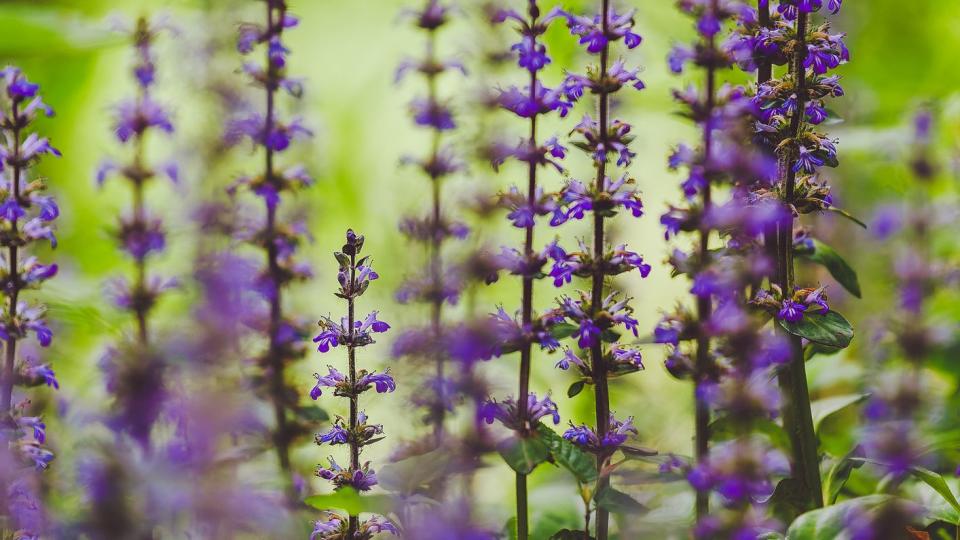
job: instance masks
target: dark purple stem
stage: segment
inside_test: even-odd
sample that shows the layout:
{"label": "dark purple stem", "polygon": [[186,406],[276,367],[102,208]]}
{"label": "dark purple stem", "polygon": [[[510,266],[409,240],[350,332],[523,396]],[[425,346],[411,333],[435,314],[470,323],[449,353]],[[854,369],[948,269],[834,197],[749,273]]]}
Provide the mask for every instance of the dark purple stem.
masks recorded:
{"label": "dark purple stem", "polygon": [[[528,402],[532,347],[532,342],[524,339],[520,351],[521,357],[519,377],[518,408],[519,418],[524,437],[530,430]],[[517,472],[516,480],[517,528],[518,540],[526,540],[528,536],[527,476]],[[522,298],[521,323],[523,328],[529,328],[532,323],[533,301],[533,276],[525,274],[522,279]],[[537,163],[531,159],[528,169],[527,203],[529,208],[535,208],[537,176]],[[532,221],[525,229],[524,256],[527,261],[533,256],[534,226]],[[537,126],[537,116],[535,112],[530,119],[529,145],[536,148]],[[535,26],[540,13],[535,0],[529,0],[530,27]],[[536,100],[537,71],[530,70],[530,101],[535,104]]]}
{"label": "dark purple stem", "polygon": [[[610,404],[608,382],[608,370],[604,359],[602,340],[597,339],[591,348],[591,362],[595,392],[595,407],[598,438],[603,441],[609,426]],[[604,271],[603,262],[605,233],[603,215],[595,210],[593,228],[593,264],[590,316],[591,320],[595,320],[603,300],[604,284]],[[599,118],[598,129],[604,153],[598,163],[594,189],[599,193],[603,191],[606,174],[606,151],[609,147],[609,93],[604,82],[600,88],[598,99]],[[596,540],[606,540],[608,536],[609,512],[598,505],[596,512]],[[602,472],[609,458],[608,454],[600,453],[597,457],[597,468],[599,475],[597,490],[601,490],[609,486],[609,477]],[[609,40],[606,40],[600,55],[599,77],[605,81],[609,63]],[[609,15],[609,0],[601,0],[602,33],[608,35]]]}
{"label": "dark purple stem", "polygon": [[[351,473],[360,469],[359,456],[360,449],[357,440],[358,410],[358,396],[356,388],[355,333],[355,292],[354,287],[356,276],[356,247],[350,251],[350,291],[347,296],[348,308],[348,322],[349,326],[347,347],[348,355],[348,374],[351,391],[350,396],[349,427],[350,467]],[[358,515],[349,515],[348,538],[353,538],[358,529]]]}

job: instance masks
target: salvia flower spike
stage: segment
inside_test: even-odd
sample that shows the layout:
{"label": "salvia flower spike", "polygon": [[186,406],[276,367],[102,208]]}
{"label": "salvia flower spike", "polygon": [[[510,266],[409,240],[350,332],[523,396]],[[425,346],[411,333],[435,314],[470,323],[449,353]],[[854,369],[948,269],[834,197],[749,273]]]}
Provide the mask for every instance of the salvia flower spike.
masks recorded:
{"label": "salvia flower spike", "polygon": [[[633,179],[626,174],[618,174],[612,169],[629,165],[636,154],[630,149],[632,127],[623,120],[614,118],[611,109],[612,96],[627,86],[641,91],[645,84],[638,78],[639,68],[630,69],[624,59],[614,60],[614,45],[621,42],[629,51],[640,45],[642,37],[634,31],[633,12],[617,13],[609,0],[600,0],[595,15],[586,16],[564,13],[570,31],[597,61],[584,74],[568,73],[562,87],[567,99],[573,102],[582,99],[586,91],[596,96],[597,117],[586,114],[572,131],[578,138],[572,143],[585,152],[595,167],[595,177],[588,181],[571,180],[559,195],[552,210],[551,225],[558,226],[568,221],[585,219],[589,212],[592,222],[592,239],[580,241],[578,248],[567,250],[555,242],[547,251],[553,263],[549,274],[557,288],[572,281],[573,275],[590,279],[589,291],[580,293],[577,298],[567,296],[560,299],[559,311],[569,325],[575,327],[573,334],[581,353],[568,348],[557,366],[566,370],[575,367],[579,379],[567,394],[579,393],[585,383],[593,384],[595,391],[596,428],[572,424],[563,436],[596,456],[599,483],[590,487],[598,493],[609,488],[610,458],[637,431],[632,425],[632,418],[617,420],[611,410],[608,380],[644,369],[640,351],[617,343],[623,330],[637,337],[638,329],[628,299],[607,291],[606,283],[609,277],[636,270],[645,278],[652,269],[638,253],[628,250],[626,245],[608,246],[607,220],[624,210],[636,217],[643,216],[643,205]],[[598,505],[596,509],[596,539],[608,538],[609,512]],[[585,516],[585,534],[589,533],[591,506],[588,500]]]}
{"label": "salvia flower spike", "polygon": [[9,528],[25,538],[38,538],[45,533],[45,517],[40,494],[39,472],[47,469],[55,455],[44,446],[48,434],[42,417],[30,410],[30,396],[14,396],[16,386],[26,390],[42,386],[60,388],[52,368],[18,351],[18,344],[25,339],[35,339],[43,348],[50,345],[54,335],[45,320],[45,306],[25,300],[21,293],[38,288],[57,273],[57,265],[43,263],[29,252],[37,242],[44,241],[56,246],[52,223],[60,213],[53,197],[44,194],[47,187],[45,179],[32,177],[32,169],[45,155],[60,156],[60,152],[32,128],[39,115],[53,116],[53,110],[42,101],[38,85],[29,81],[19,68],[8,66],[0,70],[2,117],[0,123],[3,139],[0,148],[0,194],[3,202],[0,214],[1,242],[3,249],[2,291],[4,298],[0,335],[4,343],[4,359],[0,388],[3,444],[0,450],[0,466],[5,494],[5,507],[1,509]]}
{"label": "salvia flower spike", "polygon": [[[755,132],[755,141],[775,154],[779,161],[777,181],[768,188],[755,191],[757,199],[777,201],[782,205],[781,216],[766,234],[767,252],[774,256],[775,264],[770,273],[770,289],[757,292],[754,303],[774,315],[777,323],[792,344],[791,361],[778,377],[784,395],[783,418],[784,428],[791,434],[793,475],[799,485],[804,508],[816,508],[823,505],[818,455],[803,357],[803,339],[838,348],[847,347],[854,331],[842,316],[830,310],[825,289],[817,286],[805,287],[796,284],[795,261],[799,255],[812,252],[816,244],[798,220],[801,215],[835,210],[829,186],[821,175],[822,168],[838,166],[836,141],[821,130],[828,116],[826,100],[844,95],[839,76],[830,73],[850,58],[843,34],[831,34],[829,24],[814,25],[814,16],[819,12],[835,14],[840,10],[840,2],[780,0],[774,12],[767,1],[760,2],[760,17],[744,25],[738,42],[751,50],[761,75],[753,103],[759,112]],[[825,343],[811,333],[811,327],[824,324],[836,331],[837,338]],[[771,65],[786,65],[789,69],[779,78],[772,78]],[[852,294],[859,296],[859,290],[853,287]]]}
{"label": "salvia flower spike", "polygon": [[[384,435],[383,425],[371,423],[366,413],[358,407],[360,394],[372,389],[379,393],[390,393],[396,389],[395,381],[389,373],[357,369],[356,350],[375,343],[374,335],[388,332],[390,325],[378,319],[378,312],[374,311],[362,319],[356,316],[356,301],[379,276],[374,270],[369,256],[360,257],[365,238],[348,229],[344,246],[334,254],[339,266],[338,275],[339,289],[336,295],[347,302],[347,314],[339,322],[327,317],[320,320],[321,332],[313,339],[322,354],[341,346],[346,349],[348,361],[346,374],[329,365],[327,375],[315,374],[317,382],[310,394],[315,401],[323,394],[324,388],[331,388],[334,395],[349,400],[349,418],[338,417],[329,430],[316,436],[317,445],[346,445],[349,449],[349,461],[346,467],[340,465],[333,457],[329,457],[327,465],[318,465],[316,475],[331,482],[335,490],[347,488],[362,492],[368,491],[377,484],[376,474],[369,461],[361,464],[360,457],[363,448],[381,440]],[[357,515],[350,515],[345,519],[334,512],[327,512],[323,519],[317,521],[311,539],[330,540],[369,539],[381,531],[399,535],[398,526],[382,516],[374,516],[361,523]]]}
{"label": "salvia flower spike", "polygon": [[[528,0],[525,10],[499,9],[492,13],[493,22],[514,24],[521,40],[512,46],[518,66],[526,72],[528,80],[526,85],[499,89],[496,101],[504,109],[528,121],[529,134],[514,147],[503,147],[491,157],[494,168],[510,157],[527,164],[528,174],[526,190],[513,189],[501,199],[503,204],[511,210],[510,218],[516,228],[524,229],[524,242],[522,250],[505,249],[502,265],[523,280],[519,321],[501,309],[494,319],[503,335],[500,353],[520,351],[519,386],[516,430],[521,438],[529,435],[537,423],[531,418],[528,406],[532,345],[537,343],[546,348],[554,348],[556,340],[550,335],[549,328],[558,321],[554,315],[535,317],[533,309],[534,281],[542,274],[540,269],[546,262],[546,256],[534,250],[535,217],[547,215],[553,207],[538,185],[538,167],[549,165],[560,168],[558,160],[563,158],[566,150],[553,138],[540,142],[538,138],[538,117],[555,111],[562,117],[566,116],[571,104],[562,87],[550,88],[545,86],[538,75],[551,61],[540,38],[551,23],[563,16],[558,7],[543,14],[536,0]],[[518,539],[526,540],[528,533],[527,498],[527,472],[516,471],[517,523]]]}
{"label": "salvia flower spike", "polygon": [[295,259],[298,248],[309,237],[302,223],[283,223],[280,213],[280,204],[299,189],[312,185],[312,180],[303,166],[295,165],[281,168],[277,161],[279,156],[291,146],[292,142],[312,134],[299,118],[283,119],[279,109],[279,98],[286,94],[298,99],[303,90],[301,81],[287,75],[287,57],[290,51],[284,43],[285,31],[300,24],[298,18],[289,12],[287,0],[264,0],[266,11],[263,23],[246,23],[240,26],[237,48],[241,54],[248,55],[258,50],[263,56],[263,62],[244,63],[243,70],[256,87],[262,90],[265,103],[263,112],[254,112],[233,121],[228,127],[227,142],[237,142],[246,137],[263,150],[264,166],[260,174],[239,178],[230,189],[231,194],[242,188],[259,198],[263,205],[264,218],[251,230],[245,231],[244,239],[264,251],[265,264],[257,281],[257,288],[267,304],[265,320],[258,323],[266,333],[267,347],[258,360],[261,370],[259,392],[272,403],[275,423],[274,444],[281,469],[288,475],[290,467],[290,446],[301,430],[295,418],[297,391],[286,382],[284,374],[287,366],[303,355],[299,322],[292,320],[284,311],[283,293],[292,283],[312,276],[309,267]]}

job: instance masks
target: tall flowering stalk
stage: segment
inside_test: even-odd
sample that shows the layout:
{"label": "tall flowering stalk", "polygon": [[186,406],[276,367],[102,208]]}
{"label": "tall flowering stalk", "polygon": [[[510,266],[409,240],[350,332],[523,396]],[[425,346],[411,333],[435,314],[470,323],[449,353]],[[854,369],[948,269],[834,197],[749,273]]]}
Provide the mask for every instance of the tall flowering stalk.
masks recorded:
{"label": "tall flowering stalk", "polygon": [[417,301],[430,304],[429,336],[436,346],[425,351],[433,364],[433,375],[426,381],[425,391],[420,393],[416,401],[427,409],[426,422],[432,427],[435,445],[440,445],[444,437],[444,419],[452,404],[450,377],[445,373],[446,356],[440,343],[444,340],[443,305],[457,302],[462,288],[457,272],[445,267],[443,253],[445,242],[452,238],[464,238],[468,232],[467,226],[444,215],[443,206],[444,180],[462,168],[451,147],[442,145],[444,134],[455,128],[456,124],[450,107],[437,93],[438,78],[451,69],[465,70],[459,62],[439,59],[437,55],[437,32],[448,23],[449,9],[437,0],[427,0],[421,10],[412,14],[417,27],[426,32],[425,56],[420,60],[407,59],[400,64],[397,74],[398,81],[409,71],[417,71],[426,81],[427,92],[425,97],[418,98],[410,105],[415,124],[431,131],[431,140],[428,154],[421,158],[407,157],[403,161],[417,165],[430,181],[430,208],[427,216],[405,218],[400,227],[402,233],[412,240],[425,243],[429,253],[426,275],[408,279],[397,293],[397,298],[403,303]]}
{"label": "tall flowering stalk", "polygon": [[[746,43],[751,43],[761,69],[761,79],[753,102],[760,112],[756,138],[760,145],[773,150],[779,162],[778,182],[768,190],[757,192],[758,197],[779,200],[785,210],[776,225],[776,235],[768,233],[768,240],[775,240],[777,247],[768,246],[768,252],[776,254],[775,270],[771,272],[771,290],[760,290],[753,302],[773,314],[785,337],[789,337],[792,346],[791,360],[779,374],[779,383],[784,394],[783,425],[791,439],[793,478],[797,483],[801,510],[823,506],[817,443],[810,406],[803,354],[803,339],[833,347],[844,348],[852,337],[852,330],[846,320],[828,309],[824,288],[799,288],[795,275],[795,258],[810,246],[802,232],[796,230],[799,215],[833,209],[829,186],[819,177],[822,166],[837,166],[836,142],[817,128],[829,117],[824,100],[844,95],[837,76],[828,73],[850,59],[841,34],[831,35],[827,24],[812,26],[812,15],[822,10],[835,14],[840,10],[841,0],[781,0],[768,19],[768,0],[761,0],[759,6],[763,17],[752,26],[754,33]],[[767,65],[787,65],[783,77],[764,80],[770,74]],[[830,327],[833,337],[816,336],[812,327],[817,325]]]}
{"label": "tall flowering stalk", "polygon": [[[336,295],[347,302],[347,315],[338,322],[325,317],[319,322],[322,332],[314,338],[320,352],[325,353],[342,344],[346,347],[348,362],[346,374],[329,365],[327,375],[314,374],[318,381],[311,392],[311,397],[316,400],[321,396],[324,387],[333,388],[334,395],[349,399],[349,418],[345,419],[338,416],[330,431],[316,435],[316,444],[347,445],[349,449],[349,467],[343,468],[330,456],[328,466],[317,466],[317,475],[331,482],[336,490],[347,488],[366,492],[377,484],[377,477],[369,462],[361,464],[360,455],[363,448],[383,439],[383,425],[368,422],[368,417],[359,407],[359,396],[374,387],[378,393],[393,392],[396,388],[395,380],[386,372],[380,373],[363,369],[357,370],[356,350],[374,343],[373,334],[386,332],[391,326],[377,318],[378,311],[371,312],[362,321],[356,318],[355,305],[357,299],[364,294],[371,282],[379,277],[372,267],[370,257],[360,257],[365,238],[348,229],[345,245],[334,254],[339,264],[338,279],[340,288]],[[317,521],[311,539],[368,539],[380,532],[388,532],[396,535],[400,532],[392,522],[380,516],[372,517],[361,524],[357,515],[349,515],[346,520],[334,513],[328,511],[325,518]]]}
{"label": "tall flowering stalk", "polygon": [[[633,12],[618,14],[607,0],[601,0],[596,16],[565,14],[571,34],[579,37],[587,52],[598,57],[598,63],[588,68],[586,74],[568,74],[563,86],[564,93],[571,102],[578,100],[588,91],[596,97],[597,120],[587,113],[573,131],[583,138],[572,143],[589,154],[597,173],[592,181],[571,180],[561,192],[550,224],[556,226],[571,220],[583,219],[592,212],[592,243],[581,240],[579,249],[568,252],[555,243],[549,248],[553,264],[549,274],[557,287],[567,283],[575,276],[590,279],[590,288],[577,299],[567,297],[561,298],[559,310],[568,322],[582,352],[580,356],[569,348],[557,366],[565,370],[575,366],[581,379],[567,394],[575,395],[588,383],[595,387],[596,427],[571,425],[563,436],[595,455],[599,481],[594,489],[597,493],[608,488],[611,456],[637,431],[630,418],[618,421],[611,410],[608,380],[644,369],[640,350],[620,345],[618,327],[637,335],[638,328],[627,299],[620,298],[617,292],[608,292],[605,281],[610,277],[637,269],[645,279],[651,270],[640,255],[627,249],[626,245],[608,246],[606,222],[621,210],[629,210],[634,217],[643,216],[643,205],[632,179],[625,174],[614,181],[610,157],[616,156],[616,167],[627,167],[635,155],[629,148],[631,126],[622,120],[612,118],[611,103],[613,95],[628,84],[638,90],[645,88],[638,76],[639,68],[629,69],[623,59],[612,60],[611,44],[621,40],[630,50],[640,45],[641,37],[633,31]],[[598,504],[596,511],[596,539],[607,539],[609,511]],[[585,534],[589,532],[591,509],[587,499]]]}
{"label": "tall flowering stalk", "polygon": [[[542,142],[538,141],[538,118],[555,110],[563,118],[571,106],[561,88],[550,89],[540,81],[539,72],[551,62],[545,47],[539,40],[551,22],[563,15],[558,7],[543,15],[536,0],[528,0],[525,15],[513,9],[500,9],[492,14],[494,22],[503,23],[509,21],[515,24],[521,39],[510,49],[516,52],[518,65],[525,70],[528,80],[525,86],[512,86],[500,90],[497,100],[500,106],[528,122],[529,134],[516,145],[499,147],[492,158],[495,168],[511,157],[527,164],[528,176],[525,190],[513,187],[501,196],[501,203],[510,210],[508,217],[514,226],[525,230],[522,250],[503,248],[501,265],[522,280],[521,307],[518,321],[501,307],[494,321],[500,328],[501,353],[520,351],[518,397],[492,405],[487,416],[491,421],[496,418],[522,438],[531,434],[540,417],[546,414],[555,414],[556,406],[547,396],[539,402],[529,388],[533,342],[552,350],[559,345],[548,329],[558,318],[551,312],[540,318],[534,315],[534,281],[543,276],[542,268],[546,262],[546,254],[534,251],[534,230],[537,217],[547,215],[554,211],[556,205],[552,195],[546,193],[538,184],[538,167],[550,165],[562,170],[557,160],[562,159],[566,151],[555,136]],[[516,475],[516,512],[518,539],[525,540],[528,534],[527,471],[517,470]]]}
{"label": "tall flowering stalk", "polygon": [[131,186],[132,207],[129,213],[121,217],[116,232],[117,241],[121,250],[133,260],[134,271],[132,279],[118,278],[111,282],[116,305],[131,313],[136,325],[135,338],[107,351],[103,360],[108,388],[117,398],[116,414],[112,421],[113,427],[129,434],[145,448],[149,447],[151,430],[160,413],[164,390],[164,360],[150,344],[149,315],[162,292],[173,285],[174,281],[148,275],[148,259],[165,248],[166,236],[161,219],[150,215],[146,207],[145,194],[147,187],[158,175],[164,174],[174,181],[178,180],[176,164],[150,165],[146,155],[147,141],[151,133],[157,131],[172,133],[174,128],[167,110],[151,94],[157,76],[152,43],[165,26],[141,16],[131,28],[120,28],[131,37],[136,59],[131,71],[137,88],[136,97],[117,104],[114,133],[119,142],[129,146],[131,155],[127,163],[119,164],[112,160],[104,160],[97,173],[97,182],[101,185],[112,175],[117,174]]}
{"label": "tall flowering stalk", "polygon": [[267,339],[267,348],[257,360],[262,371],[259,389],[273,405],[275,428],[273,441],[281,469],[287,474],[290,468],[290,444],[299,433],[298,423],[290,414],[296,410],[298,393],[285,380],[285,367],[303,355],[298,325],[283,312],[283,291],[295,281],[305,279],[311,275],[309,268],[293,258],[306,235],[304,226],[298,223],[283,223],[279,216],[279,206],[283,197],[311,184],[312,180],[301,165],[280,170],[276,162],[279,155],[290,147],[293,140],[312,135],[297,117],[288,121],[281,119],[277,99],[282,90],[296,98],[303,94],[301,81],[286,76],[288,50],[283,43],[284,32],[298,25],[298,19],[289,13],[286,0],[264,0],[266,11],[264,24],[245,23],[241,26],[237,46],[241,54],[250,54],[260,46],[265,58],[263,64],[251,62],[244,64],[244,70],[255,86],[264,90],[265,109],[233,122],[228,131],[228,139],[236,140],[245,136],[263,148],[264,166],[261,174],[240,178],[231,190],[242,187],[260,198],[264,206],[264,218],[253,230],[247,232],[245,239],[265,253],[265,263],[257,282],[257,288],[267,302],[267,312],[260,324]]}
{"label": "tall flowering stalk", "polygon": [[5,526],[17,538],[39,538],[44,532],[44,520],[35,471],[45,470],[55,456],[43,446],[46,439],[46,427],[41,417],[31,414],[29,396],[15,403],[14,389],[18,386],[27,389],[43,385],[60,388],[52,369],[26,356],[18,360],[18,345],[32,333],[43,348],[49,346],[53,336],[44,319],[45,306],[23,300],[21,293],[38,288],[57,273],[57,264],[42,264],[28,249],[38,241],[45,240],[57,247],[51,223],[60,215],[54,199],[43,193],[48,188],[43,178],[31,178],[31,168],[45,155],[61,156],[46,138],[32,131],[32,124],[40,113],[52,117],[54,111],[41,100],[38,84],[31,83],[16,66],[0,69],[0,82],[3,86],[3,110],[0,122],[3,138],[0,148],[0,199],[0,223],[2,227],[3,269],[0,278],[4,299],[0,337],[4,342],[4,360],[0,389],[3,443],[0,455],[0,475],[3,481],[3,513],[7,516]]}

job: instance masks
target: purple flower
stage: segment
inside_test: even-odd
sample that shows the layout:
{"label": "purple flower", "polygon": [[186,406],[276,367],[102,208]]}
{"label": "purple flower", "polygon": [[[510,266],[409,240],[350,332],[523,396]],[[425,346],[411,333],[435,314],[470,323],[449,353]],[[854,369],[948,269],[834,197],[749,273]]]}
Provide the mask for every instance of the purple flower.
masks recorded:
{"label": "purple flower", "polygon": [[[518,403],[512,398],[508,398],[500,402],[490,400],[483,404],[480,413],[480,418],[488,424],[492,424],[496,420],[509,429],[516,431],[524,430],[525,428],[520,421]],[[549,396],[544,396],[543,400],[538,400],[535,393],[529,393],[527,397],[527,417],[530,423],[535,424],[543,417],[551,417],[554,424],[559,424],[560,418],[556,403],[551,400]]]}

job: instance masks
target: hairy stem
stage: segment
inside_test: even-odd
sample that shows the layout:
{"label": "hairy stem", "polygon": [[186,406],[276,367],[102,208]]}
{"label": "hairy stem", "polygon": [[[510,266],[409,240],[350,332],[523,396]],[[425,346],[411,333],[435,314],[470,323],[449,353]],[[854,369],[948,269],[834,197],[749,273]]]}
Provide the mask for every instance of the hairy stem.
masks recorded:
{"label": "hairy stem", "polygon": [[[779,374],[779,385],[784,396],[783,417],[784,427],[791,439],[793,476],[798,485],[805,510],[822,507],[823,503],[816,433],[814,429],[801,338],[784,332],[783,336],[791,342],[791,361]],[[800,13],[797,18],[796,31],[797,43],[791,71],[795,80],[797,99],[796,109],[791,119],[790,136],[795,141],[801,132],[806,98],[806,71],[803,63],[806,56],[806,37],[808,22],[807,13]],[[791,295],[795,285],[793,246],[793,234],[794,218],[792,212],[788,213],[778,226],[778,262],[777,283],[786,295]],[[796,150],[792,149],[781,160],[781,169],[785,184],[785,205],[792,207],[797,176],[794,166],[797,158]]]}

